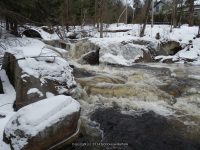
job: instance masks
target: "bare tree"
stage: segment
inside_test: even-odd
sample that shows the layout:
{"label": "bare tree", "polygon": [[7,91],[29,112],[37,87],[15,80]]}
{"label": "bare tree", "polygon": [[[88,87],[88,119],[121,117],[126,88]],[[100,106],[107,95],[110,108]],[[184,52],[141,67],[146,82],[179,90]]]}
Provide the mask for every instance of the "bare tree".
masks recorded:
{"label": "bare tree", "polygon": [[154,0],[152,0],[152,5],[151,12],[152,10],[151,15],[151,26],[153,29],[154,21]]}
{"label": "bare tree", "polygon": [[70,6],[69,1],[71,0],[65,0],[62,6],[61,7],[62,10],[61,15],[61,21],[63,28],[64,31],[64,26],[65,26],[68,33],[69,29],[69,4]]}
{"label": "bare tree", "polygon": [[97,28],[99,24],[98,21],[98,15],[97,17],[98,11],[97,13],[98,5],[98,0],[95,0],[95,18],[93,19],[95,19],[94,23],[94,27],[97,23]]}
{"label": "bare tree", "polygon": [[172,19],[172,23],[174,28],[178,27],[177,26],[177,6],[178,2],[177,4],[178,0],[173,0],[173,4],[172,7],[173,5]]}
{"label": "bare tree", "polygon": [[103,18],[104,12],[103,14],[105,5],[105,0],[100,0],[100,11],[99,15],[100,25],[100,38],[103,38]]}
{"label": "bare tree", "polygon": [[179,3],[180,7],[180,15],[178,23],[178,27],[180,27],[182,23],[183,11],[183,5],[184,1],[182,0],[180,0],[180,5]]}
{"label": "bare tree", "polygon": [[194,22],[194,0],[188,0],[189,2],[189,26],[193,26]]}
{"label": "bare tree", "polygon": [[126,9],[125,22],[127,25],[128,21],[128,1],[126,0]]}
{"label": "bare tree", "polygon": [[144,13],[142,15],[142,20],[143,24],[142,28],[140,32],[140,37],[143,37],[144,35],[145,30],[148,18],[149,12],[151,6],[152,0],[146,0],[145,3],[144,7],[143,8],[144,12],[143,10]]}

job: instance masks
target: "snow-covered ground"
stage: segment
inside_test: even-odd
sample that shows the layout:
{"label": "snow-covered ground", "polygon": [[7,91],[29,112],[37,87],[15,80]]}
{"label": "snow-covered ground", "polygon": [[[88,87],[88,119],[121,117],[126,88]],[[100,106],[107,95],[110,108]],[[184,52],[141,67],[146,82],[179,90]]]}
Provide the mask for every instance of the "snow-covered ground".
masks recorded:
{"label": "snow-covered ground", "polygon": [[13,87],[10,83],[6,74],[4,70],[1,70],[0,72],[0,76],[2,80],[3,84],[4,92],[4,94],[0,94],[0,115],[5,116],[5,118],[1,118],[0,116],[0,150],[10,150],[10,149],[9,145],[5,144],[2,140],[3,140],[3,132],[6,125],[9,120],[15,113],[13,110],[13,104],[15,100],[16,96],[16,95],[15,91]]}

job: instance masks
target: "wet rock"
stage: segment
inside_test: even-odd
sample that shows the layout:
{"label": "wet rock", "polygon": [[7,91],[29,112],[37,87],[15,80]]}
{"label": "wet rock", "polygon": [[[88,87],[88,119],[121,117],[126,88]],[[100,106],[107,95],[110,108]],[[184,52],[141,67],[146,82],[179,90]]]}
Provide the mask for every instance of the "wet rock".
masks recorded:
{"label": "wet rock", "polygon": [[3,88],[2,81],[1,80],[1,76],[0,78],[0,94],[3,94],[4,93]]}
{"label": "wet rock", "polygon": [[89,52],[83,55],[79,61],[81,64],[86,64],[95,65],[99,65],[99,50],[95,51]]}
{"label": "wet rock", "polygon": [[125,144],[117,147],[112,145],[110,146],[102,147],[102,149],[110,149],[143,150],[160,150],[158,149],[167,150],[179,150],[177,149],[184,150],[199,150],[200,146],[200,142],[197,137],[196,139],[191,139],[186,132],[190,132],[184,124],[176,120],[166,118],[162,116],[158,115],[153,112],[142,112],[133,116],[122,114],[119,110],[115,110],[112,108],[110,109],[99,109],[92,115],[91,119],[99,123],[100,125],[100,129],[103,130],[103,135],[102,143],[123,143]]}
{"label": "wet rock", "polygon": [[[29,105],[24,107],[17,112],[11,119],[6,126],[4,132],[4,141],[11,146],[11,149],[30,150],[43,150],[48,149],[54,147],[54,149],[61,144],[64,140],[68,139],[68,141],[78,133],[78,122],[80,114],[80,104],[76,101],[69,97],[60,95],[58,96],[43,100]],[[45,107],[48,108],[49,109],[45,109]]]}
{"label": "wet rock", "polygon": [[160,87],[160,89],[168,93],[169,94],[174,96],[175,97],[180,97],[182,95],[184,88],[183,86],[177,85],[173,83],[166,85]]}
{"label": "wet rock", "polygon": [[[48,68],[40,68],[40,72],[41,76],[35,76],[23,70],[23,66],[22,68],[19,64],[26,60],[17,60],[14,54],[7,53],[6,52],[5,57],[3,64],[3,67],[5,70],[11,83],[14,87],[16,91],[16,95],[15,110],[17,110],[24,106],[25,106],[43,99],[46,98],[46,93],[49,92],[55,95],[63,94],[68,95],[73,95],[74,89],[76,85],[72,75],[70,72],[70,67],[68,66],[69,71],[68,69],[64,67],[65,70],[58,70],[57,68],[58,74],[54,71],[52,74],[51,70],[46,71],[44,70]],[[29,91],[33,89],[37,89],[39,92],[34,92],[30,93]],[[51,64],[53,63],[48,64],[50,63],[45,62],[46,67],[53,65]],[[63,76],[66,71],[66,78],[61,77]],[[37,74],[37,70],[33,70],[35,74],[36,72]],[[44,72],[43,76],[41,73]],[[29,65],[30,69],[32,68]],[[40,66],[35,66],[38,67],[42,67]],[[35,61],[34,59],[33,62]],[[60,73],[58,72],[61,71]]]}
{"label": "wet rock", "polygon": [[73,67],[73,74],[75,78],[83,78],[95,76],[95,72],[91,72],[82,68],[79,68]]}
{"label": "wet rock", "polygon": [[178,51],[182,50],[182,48],[179,42],[173,41],[165,41],[167,42],[163,42],[160,44],[160,48],[158,54],[161,55],[175,55]]}
{"label": "wet rock", "polygon": [[150,52],[144,50],[143,52],[143,56],[140,56],[137,60],[136,58],[135,63],[140,63],[145,62],[145,63],[149,62],[153,62],[152,55],[151,56]]}

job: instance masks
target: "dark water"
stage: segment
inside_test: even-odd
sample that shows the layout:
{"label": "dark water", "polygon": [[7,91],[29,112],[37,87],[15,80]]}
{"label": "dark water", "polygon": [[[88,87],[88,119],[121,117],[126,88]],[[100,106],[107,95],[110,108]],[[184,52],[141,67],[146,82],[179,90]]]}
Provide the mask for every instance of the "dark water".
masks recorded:
{"label": "dark water", "polygon": [[175,120],[165,118],[165,117],[158,115],[153,112],[142,112],[134,116],[122,114],[119,110],[112,108],[108,109],[100,109],[94,112],[94,113],[91,117],[92,120],[98,122],[100,125],[100,129],[103,130],[103,138],[101,141],[101,143],[88,135],[81,134],[79,138],[75,143],[79,144],[81,145],[72,145],[65,148],[62,150],[96,150],[94,149],[103,150],[112,149],[116,150],[120,149],[127,150],[200,150],[200,141],[189,138],[186,134],[187,127],[180,122]]}

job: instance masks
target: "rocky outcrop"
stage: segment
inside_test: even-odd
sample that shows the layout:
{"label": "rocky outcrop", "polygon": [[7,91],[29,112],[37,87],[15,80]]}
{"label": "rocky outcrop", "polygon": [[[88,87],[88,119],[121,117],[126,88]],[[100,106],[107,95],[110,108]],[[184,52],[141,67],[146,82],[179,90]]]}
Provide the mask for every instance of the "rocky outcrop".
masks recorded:
{"label": "rocky outcrop", "polygon": [[58,147],[58,146],[66,144],[72,138],[79,132],[79,126],[78,122],[80,114],[80,104],[76,101],[70,97],[60,95],[34,103],[24,107],[17,112],[11,119],[6,126],[4,133],[4,141],[11,146],[11,149],[18,150],[45,150]]}
{"label": "rocky outcrop", "polygon": [[[32,103],[43,99],[46,98],[48,93],[51,93],[55,95],[63,94],[68,95],[72,95],[74,91],[76,84],[73,78],[72,74],[72,70],[69,66],[64,60],[60,59],[54,60],[56,62],[51,62],[44,60],[41,59],[29,58],[31,60],[25,60],[27,59],[23,58],[18,59],[17,56],[11,53],[6,53],[4,58],[3,67],[5,70],[11,83],[14,87],[16,91],[16,101],[14,106],[16,110],[20,109],[22,107]],[[52,65],[54,66],[52,69]]]}

